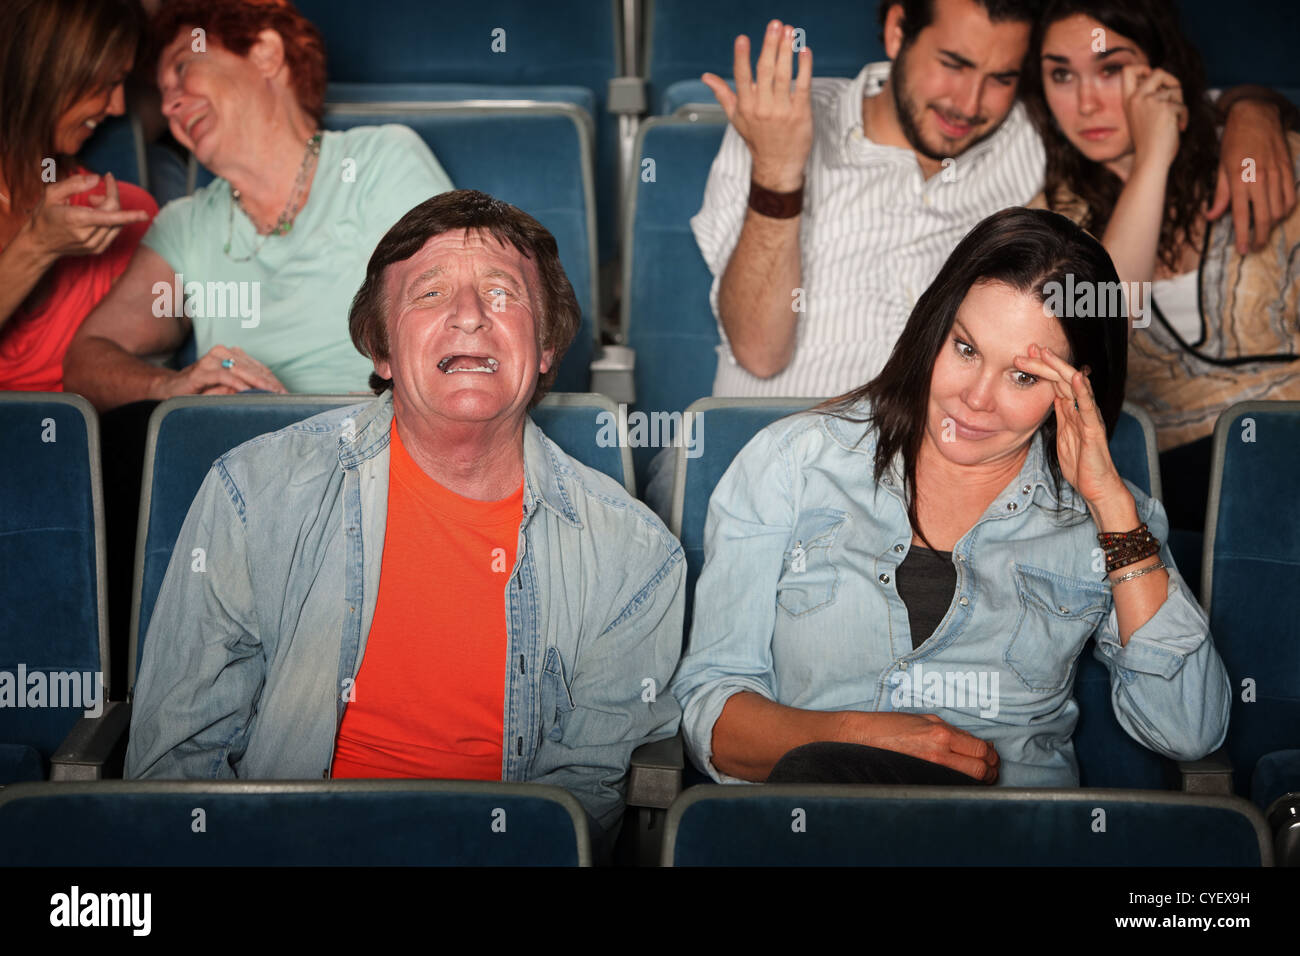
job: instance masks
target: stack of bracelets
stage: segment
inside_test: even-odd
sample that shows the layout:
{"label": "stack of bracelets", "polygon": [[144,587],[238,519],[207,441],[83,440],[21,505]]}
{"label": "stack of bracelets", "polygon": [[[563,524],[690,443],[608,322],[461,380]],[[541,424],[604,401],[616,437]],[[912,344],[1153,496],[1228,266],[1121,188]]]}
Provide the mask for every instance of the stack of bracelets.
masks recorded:
{"label": "stack of bracelets", "polygon": [[[1146,523],[1142,523],[1137,529],[1129,532],[1099,533],[1098,538],[1106,557],[1106,573],[1110,573],[1159,553],[1160,544],[1149,531]],[[1130,572],[1113,581],[1112,586],[1141,576],[1148,573],[1166,568],[1162,560],[1151,566]]]}

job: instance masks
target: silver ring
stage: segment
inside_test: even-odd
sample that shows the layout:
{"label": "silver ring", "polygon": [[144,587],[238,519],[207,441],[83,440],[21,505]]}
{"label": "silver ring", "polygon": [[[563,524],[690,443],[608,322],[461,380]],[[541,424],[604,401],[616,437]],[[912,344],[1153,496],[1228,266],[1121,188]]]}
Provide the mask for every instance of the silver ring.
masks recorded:
{"label": "silver ring", "polygon": [[234,359],[228,358],[222,359],[221,366],[225,369],[229,369],[234,367],[235,363]]}

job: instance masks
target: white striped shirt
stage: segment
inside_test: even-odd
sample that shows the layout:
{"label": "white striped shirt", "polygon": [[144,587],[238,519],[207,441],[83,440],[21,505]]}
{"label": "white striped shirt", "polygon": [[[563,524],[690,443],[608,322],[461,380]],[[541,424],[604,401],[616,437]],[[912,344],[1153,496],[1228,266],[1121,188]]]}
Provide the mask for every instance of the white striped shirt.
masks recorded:
{"label": "white striped shirt", "polygon": [[[804,311],[798,316],[795,355],[783,372],[764,380],[751,374],[735,361],[720,321],[715,396],[821,396],[841,394],[865,383],[881,371],[913,307],[959,241],[982,219],[1008,206],[1027,204],[1042,188],[1046,156],[1041,141],[1019,102],[994,134],[958,156],[949,167],[926,180],[911,149],[876,144],[863,136],[862,99],[879,93],[889,74],[890,62],[869,64],[854,78],[815,78],[810,91],[815,133],[805,176],[804,207],[800,227]],[[696,240],[714,276],[709,302],[717,319],[719,282],[739,239],[747,207],[752,156],[743,140],[731,125],[710,171],[702,210],[690,221]]]}

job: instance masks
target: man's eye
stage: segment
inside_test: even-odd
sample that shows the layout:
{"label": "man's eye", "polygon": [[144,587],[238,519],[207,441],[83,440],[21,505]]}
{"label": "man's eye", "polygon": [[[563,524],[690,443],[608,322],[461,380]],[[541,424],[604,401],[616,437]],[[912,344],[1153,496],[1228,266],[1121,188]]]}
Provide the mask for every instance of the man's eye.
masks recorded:
{"label": "man's eye", "polygon": [[429,289],[421,294],[420,298],[425,298],[442,295],[441,290],[435,289]]}
{"label": "man's eye", "polygon": [[488,290],[490,295],[497,296],[508,296],[510,292],[506,289],[501,287],[494,287]]}

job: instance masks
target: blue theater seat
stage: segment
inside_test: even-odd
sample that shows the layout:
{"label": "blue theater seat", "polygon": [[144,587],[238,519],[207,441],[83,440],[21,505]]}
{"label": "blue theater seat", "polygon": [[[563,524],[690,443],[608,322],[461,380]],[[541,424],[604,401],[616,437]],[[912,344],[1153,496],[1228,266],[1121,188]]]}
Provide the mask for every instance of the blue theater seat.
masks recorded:
{"label": "blue theater seat", "polygon": [[760,786],[698,786],[683,793],[669,808],[662,864],[669,866],[1268,866],[1273,862],[1271,840],[1261,814],[1251,803],[1234,797],[1198,797],[1131,790],[1065,790],[769,784]]}
{"label": "blue theater seat", "polygon": [[821,0],[789,6],[753,0],[715,0],[706,4],[684,0],[646,0],[646,21],[641,62],[646,64],[649,107],[651,114],[670,114],[689,103],[715,104],[714,96],[697,80],[706,70],[727,78],[732,75],[734,37],[743,33],[750,37],[752,62],[759,52],[767,23],[774,18],[804,30],[805,43],[813,52],[815,76],[853,77],[869,62],[887,59],[879,40],[876,5],[862,0]]}
{"label": "blue theater seat", "polygon": [[[708,300],[712,277],[690,229],[689,220],[699,211],[708,174],[726,127],[716,122],[696,122],[686,118],[656,117],[640,127],[635,154],[645,170],[644,160],[654,160],[654,180],[639,176],[631,195],[624,242],[622,324],[628,345],[637,352],[634,374],[636,409],[647,412],[681,411],[697,399],[711,395],[720,339]],[[638,476],[643,478],[656,449],[638,447],[633,454]]]}
{"label": "blue theater seat", "polygon": [[[195,495],[215,459],[256,436],[277,430],[332,408],[367,401],[367,395],[316,396],[296,395],[251,395],[224,397],[180,397],[163,402],[151,416],[146,447],[133,598],[129,672],[133,688],[154,605],[177,538]],[[630,454],[626,447],[599,445],[601,413],[616,415],[616,406],[602,395],[552,393],[531,413],[537,425],[569,455],[630,487]]]}
{"label": "blue theater seat", "polygon": [[[0,392],[0,431],[6,451],[0,476],[0,662],[0,785],[21,780],[97,776],[124,727],[124,714],[106,703],[108,638],[105,597],[105,552],[98,421],[92,406],[80,396],[55,393]],[[95,691],[96,677],[106,682],[97,695],[105,710],[97,719],[83,716],[91,706],[82,694]],[[50,678],[50,674],[76,675],[79,685],[74,699],[68,677]]]}
{"label": "blue theater seat", "polygon": [[433,781],[240,782],[236,781],[106,781],[95,783],[23,784],[0,790],[0,842],[8,866],[591,866],[591,846],[586,817],[577,799],[560,788],[536,784]]}
{"label": "blue theater seat", "polygon": [[1237,794],[1249,795],[1263,808],[1288,788],[1300,789],[1300,769],[1294,751],[1300,747],[1300,620],[1295,607],[1296,584],[1300,581],[1300,476],[1295,465],[1300,442],[1300,402],[1248,402],[1234,405],[1220,415],[1214,434],[1210,493],[1205,536],[1202,600],[1210,617],[1212,634],[1230,676],[1232,707],[1227,742]]}
{"label": "blue theater seat", "polygon": [[1294,26],[1287,28],[1286,23],[1294,24],[1295,6],[1291,0],[1254,0],[1237,15],[1228,14],[1220,0],[1178,0],[1181,25],[1201,53],[1210,87],[1226,88],[1238,84],[1260,84],[1274,88],[1300,106],[1300,72],[1297,68],[1294,47]]}
{"label": "blue theater seat", "polygon": [[[343,84],[421,84],[433,99],[555,99],[553,87],[584,87],[589,105],[584,107],[596,123],[595,164],[599,206],[601,262],[616,254],[619,177],[617,118],[610,113],[610,81],[624,73],[621,0],[553,0],[543,4],[504,0],[487,0],[465,5],[431,4],[424,0],[387,0],[373,17],[359,16],[352,0],[304,0],[297,6],[321,31],[325,39],[330,81]],[[469,96],[460,96],[455,86],[478,87]],[[535,161],[536,151],[514,154]]]}
{"label": "blue theater seat", "polygon": [[143,133],[138,117],[132,111],[122,116],[111,116],[99,125],[78,154],[78,161],[91,171],[100,174],[112,173],[115,179],[148,189],[149,181]]}
{"label": "blue theater seat", "polygon": [[[677,448],[672,512],[670,528],[682,542],[687,565],[685,633],[689,637],[695,585],[704,562],[704,535],[709,499],[735,456],[758,431],[780,418],[816,404],[816,399],[736,399],[706,398],[692,404],[688,411],[694,414],[694,438],[702,454],[696,459],[688,459],[686,447]],[[1117,722],[1110,701],[1110,678],[1105,666],[1093,657],[1095,645],[1090,639],[1080,658],[1073,692],[1081,715],[1073,737],[1083,787],[1178,788],[1176,765],[1132,739]],[[1154,427],[1146,412],[1127,403],[1109,447],[1121,475],[1148,493],[1159,495],[1159,486]]]}

